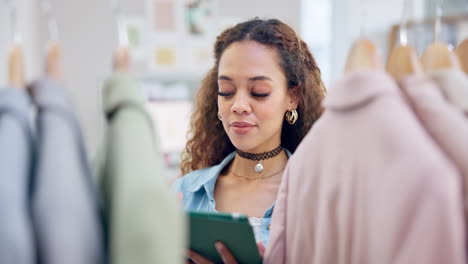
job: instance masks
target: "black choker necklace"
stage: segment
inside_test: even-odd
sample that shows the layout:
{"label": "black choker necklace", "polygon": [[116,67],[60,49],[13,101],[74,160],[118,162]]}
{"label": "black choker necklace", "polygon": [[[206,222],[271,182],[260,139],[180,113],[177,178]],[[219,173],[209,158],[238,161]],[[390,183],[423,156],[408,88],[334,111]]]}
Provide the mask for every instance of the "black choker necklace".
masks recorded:
{"label": "black choker necklace", "polygon": [[260,161],[256,164],[255,168],[255,172],[260,173],[262,172],[264,168],[262,164],[263,159],[268,159],[274,157],[279,154],[282,150],[283,149],[281,145],[278,146],[278,147],[270,151],[265,152],[256,154],[257,153],[242,152],[244,151],[237,150],[237,154],[243,158],[249,159],[251,160],[255,160]]}

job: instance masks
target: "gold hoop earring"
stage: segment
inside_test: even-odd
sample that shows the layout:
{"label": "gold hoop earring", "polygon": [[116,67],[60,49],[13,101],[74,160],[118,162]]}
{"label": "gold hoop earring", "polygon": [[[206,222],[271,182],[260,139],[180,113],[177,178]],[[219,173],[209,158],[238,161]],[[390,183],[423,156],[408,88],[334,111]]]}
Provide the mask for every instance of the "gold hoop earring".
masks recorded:
{"label": "gold hoop earring", "polygon": [[295,124],[298,118],[298,114],[297,110],[293,109],[295,110],[288,110],[286,113],[285,118],[288,123],[292,125]]}

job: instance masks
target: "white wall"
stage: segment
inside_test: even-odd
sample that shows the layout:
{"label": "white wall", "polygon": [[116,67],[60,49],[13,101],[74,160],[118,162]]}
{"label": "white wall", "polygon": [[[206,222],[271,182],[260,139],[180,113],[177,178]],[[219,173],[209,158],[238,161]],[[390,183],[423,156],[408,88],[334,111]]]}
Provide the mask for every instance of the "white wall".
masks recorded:
{"label": "white wall", "polygon": [[[332,65],[331,75],[334,80],[342,74],[348,51],[352,44],[360,35],[361,28],[363,29],[364,35],[372,40],[379,47],[384,59],[386,57],[387,51],[388,31],[391,26],[401,21],[404,0],[333,0],[333,10],[332,51],[331,59]],[[412,0],[410,8],[410,17],[414,19],[419,19],[424,16],[424,0]],[[363,20],[363,7],[367,10],[365,18]]]}
{"label": "white wall", "polygon": [[[88,148],[93,154],[97,147],[100,139],[101,109],[99,95],[100,82],[110,73],[112,51],[115,47],[117,38],[108,1],[82,0],[78,1],[50,0],[52,11],[57,21],[59,33],[59,40],[63,53],[64,74],[66,85],[66,89],[70,90],[76,104],[80,119],[83,125]],[[37,30],[41,33],[39,37],[40,50],[45,50],[45,46],[49,37],[47,30],[45,16],[41,14],[40,10],[35,10],[39,14],[37,22]]]}
{"label": "white wall", "polygon": [[7,51],[10,39],[9,36],[9,32],[8,9],[2,4],[4,3],[0,3],[0,88],[6,81],[7,69],[7,65],[6,61]]}
{"label": "white wall", "polygon": [[308,45],[322,73],[322,79],[327,87],[331,81],[331,60],[330,56],[331,52],[332,32],[332,2],[328,0],[302,0],[301,5],[301,16],[300,34],[302,38]]}
{"label": "white wall", "polygon": [[299,32],[300,24],[300,10],[301,0],[219,0],[219,15],[224,16],[235,16],[248,18],[252,18],[257,16],[261,18],[276,18],[289,25]]}
{"label": "white wall", "polygon": [[[39,57],[36,51],[37,43],[37,32],[33,26],[37,17],[36,16],[37,2],[28,0],[16,0],[16,18],[17,28],[22,38],[22,45],[24,56],[25,74],[26,80],[33,80],[39,73]],[[1,0],[0,3],[0,84],[4,84],[6,82],[7,74],[7,56],[12,44],[12,36],[10,18],[12,4],[5,5],[5,1]]]}
{"label": "white wall", "polygon": [[[110,73],[111,54],[117,43],[116,31],[109,1],[105,0],[82,0],[78,1],[66,0],[50,0],[59,28],[60,42],[63,48],[64,70],[67,87],[71,92],[77,104],[79,114],[83,125],[88,148],[91,153],[95,152],[101,139],[100,135],[101,129],[101,109],[99,97],[100,81]],[[235,1],[219,0],[219,15],[223,16],[244,17],[248,18],[256,16],[263,17],[273,17],[278,18],[298,29],[300,24],[299,15],[300,0],[239,0]],[[138,16],[144,16],[144,0],[120,0],[125,15]],[[39,16],[31,28],[40,32],[38,39],[38,50],[44,50],[47,37],[46,25],[44,16]],[[31,3],[39,0],[20,0]],[[35,14],[41,14],[36,7]],[[141,69],[143,65],[136,65]]]}

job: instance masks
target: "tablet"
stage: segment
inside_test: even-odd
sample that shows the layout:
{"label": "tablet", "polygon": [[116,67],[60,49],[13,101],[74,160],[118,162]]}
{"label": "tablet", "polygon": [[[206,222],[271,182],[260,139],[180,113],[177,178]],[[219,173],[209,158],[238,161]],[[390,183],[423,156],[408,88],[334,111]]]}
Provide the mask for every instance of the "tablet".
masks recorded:
{"label": "tablet", "polygon": [[246,215],[239,214],[200,212],[189,212],[190,230],[190,248],[211,261],[215,263],[223,263],[221,258],[214,245],[217,240],[224,243],[239,263],[247,263],[251,264],[262,263],[262,259],[259,254],[252,228],[249,223],[248,219]]}

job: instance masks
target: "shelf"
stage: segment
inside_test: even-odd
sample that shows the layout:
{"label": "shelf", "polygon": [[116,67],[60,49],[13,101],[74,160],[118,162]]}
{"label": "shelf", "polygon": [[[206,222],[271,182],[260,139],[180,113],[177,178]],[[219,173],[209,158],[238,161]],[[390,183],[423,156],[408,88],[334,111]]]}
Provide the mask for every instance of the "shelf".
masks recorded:
{"label": "shelf", "polygon": [[208,71],[208,69],[204,70],[202,69],[198,70],[190,69],[165,69],[163,70],[158,70],[153,72],[141,73],[137,73],[136,76],[139,80],[146,82],[188,82],[192,83],[197,82],[201,82],[205,75]]}

